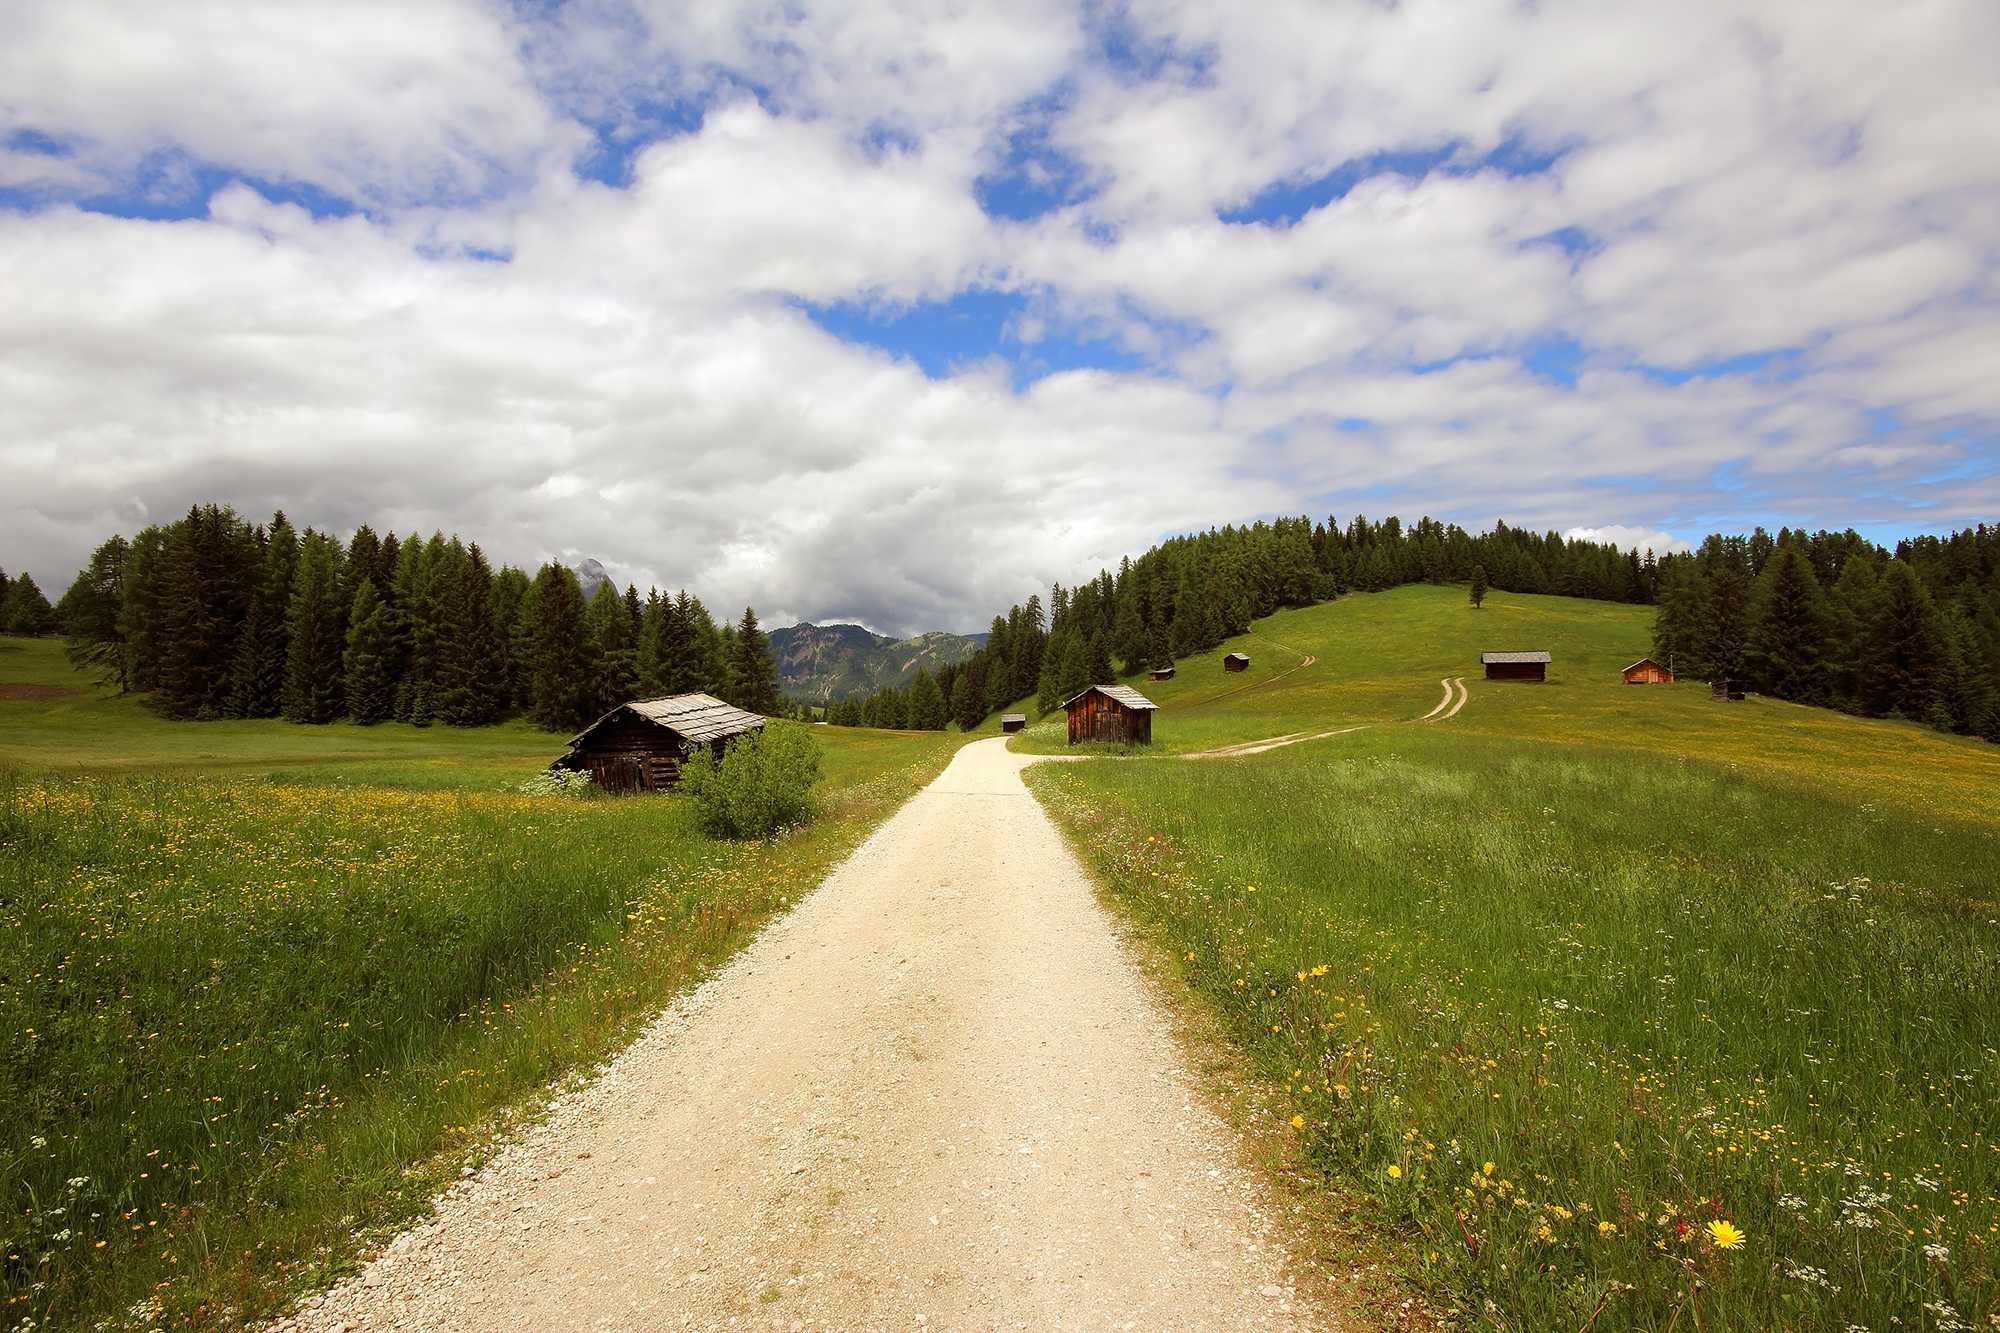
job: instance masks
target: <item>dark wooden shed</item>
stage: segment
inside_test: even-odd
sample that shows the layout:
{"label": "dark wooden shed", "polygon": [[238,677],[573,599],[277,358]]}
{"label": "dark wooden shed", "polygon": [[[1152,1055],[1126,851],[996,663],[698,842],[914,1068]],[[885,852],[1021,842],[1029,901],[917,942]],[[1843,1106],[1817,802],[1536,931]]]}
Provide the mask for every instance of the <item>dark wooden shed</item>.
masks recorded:
{"label": "dark wooden shed", "polygon": [[1175,676],[1175,667],[1169,666],[1155,669],[1149,672],[1149,679],[1155,681],[1172,680]]}
{"label": "dark wooden shed", "polygon": [[1158,706],[1130,686],[1091,686],[1065,703],[1068,721],[1069,745],[1089,740],[1120,744],[1150,744],[1151,716]]}
{"label": "dark wooden shed", "polygon": [[1720,680],[1711,682],[1711,701],[1744,701],[1749,690],[1749,682],[1738,680]]}
{"label": "dark wooden shed", "polygon": [[1245,653],[1237,652],[1226,655],[1223,659],[1224,672],[1233,673],[1246,671],[1250,664],[1250,659]]}
{"label": "dark wooden shed", "polygon": [[1504,651],[1481,653],[1481,659],[1487,680],[1545,681],[1546,669],[1551,660],[1551,654],[1546,651]]}
{"label": "dark wooden shed", "polygon": [[1003,713],[1001,721],[1003,733],[1015,733],[1024,729],[1027,722],[1025,713]]}
{"label": "dark wooden shed", "polygon": [[1622,670],[1625,683],[1634,685],[1674,683],[1674,677],[1671,671],[1649,658],[1644,658]]}
{"label": "dark wooden shed", "polygon": [[764,728],[766,719],[703,694],[687,694],[626,703],[603,716],[571,741],[569,751],[550,768],[588,772],[594,784],[610,792],[669,791],[678,781],[680,768],[697,745],[707,744],[719,759],[729,739]]}

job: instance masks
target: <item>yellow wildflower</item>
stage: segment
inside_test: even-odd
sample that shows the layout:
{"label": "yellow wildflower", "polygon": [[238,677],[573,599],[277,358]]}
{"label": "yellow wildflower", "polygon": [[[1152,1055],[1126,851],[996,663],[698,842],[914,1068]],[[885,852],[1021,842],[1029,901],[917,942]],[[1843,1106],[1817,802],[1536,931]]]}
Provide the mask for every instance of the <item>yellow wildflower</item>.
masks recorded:
{"label": "yellow wildflower", "polygon": [[1399,1179],[1402,1174],[1400,1166],[1391,1164],[1387,1169],[1387,1175],[1392,1179]]}
{"label": "yellow wildflower", "polygon": [[1745,1242],[1745,1234],[1730,1221],[1718,1219],[1708,1223],[1705,1228],[1707,1235],[1719,1249],[1730,1250],[1741,1248]]}

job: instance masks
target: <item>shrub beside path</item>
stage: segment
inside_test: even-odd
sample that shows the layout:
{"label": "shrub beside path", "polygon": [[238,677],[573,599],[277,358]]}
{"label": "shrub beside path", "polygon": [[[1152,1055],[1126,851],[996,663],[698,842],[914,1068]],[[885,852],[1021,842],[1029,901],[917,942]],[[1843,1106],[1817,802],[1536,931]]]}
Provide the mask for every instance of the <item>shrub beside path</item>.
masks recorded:
{"label": "shrub beside path", "polygon": [[1028,762],[997,739],[970,745],[824,883],[520,1142],[451,1192],[432,1221],[401,1237],[356,1278],[280,1326],[297,1329],[632,1330],[1288,1329],[1321,1326],[1287,1283],[1277,1223],[1234,1135],[1206,1104],[1159,1003],[1063,840],[1018,778]]}

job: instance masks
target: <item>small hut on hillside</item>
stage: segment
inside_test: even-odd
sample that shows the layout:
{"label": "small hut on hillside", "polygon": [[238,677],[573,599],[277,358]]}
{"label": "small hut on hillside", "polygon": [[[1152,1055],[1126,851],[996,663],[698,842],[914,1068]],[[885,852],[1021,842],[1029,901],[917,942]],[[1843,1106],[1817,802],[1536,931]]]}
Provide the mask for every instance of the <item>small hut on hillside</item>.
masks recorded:
{"label": "small hut on hillside", "polygon": [[1623,669],[1623,677],[1626,684],[1636,685],[1674,683],[1674,677],[1671,671],[1649,658],[1645,658]]}
{"label": "small hut on hillside", "polygon": [[1223,659],[1223,665],[1226,673],[1238,673],[1247,670],[1250,664],[1250,658],[1246,654],[1238,652],[1226,655]]}
{"label": "small hut on hillside", "polygon": [[1744,701],[1749,691],[1749,683],[1741,680],[1719,680],[1711,682],[1711,701]]}
{"label": "small hut on hillside", "polygon": [[611,792],[669,791],[678,781],[681,766],[698,745],[708,745],[718,759],[730,739],[765,727],[766,718],[699,693],[628,702],[604,715],[569,743],[569,752],[551,764],[551,769],[588,772],[594,784]]}
{"label": "small hut on hillside", "polygon": [[1546,669],[1552,658],[1548,651],[1505,651],[1481,653],[1481,659],[1487,680],[1545,681]]}
{"label": "small hut on hillside", "polygon": [[1176,670],[1172,665],[1154,669],[1149,672],[1149,679],[1155,681],[1172,680],[1175,676]]}
{"label": "small hut on hillside", "polygon": [[1069,744],[1073,745],[1087,739],[1117,744],[1150,744],[1151,715],[1158,706],[1130,686],[1094,685],[1066,702]]}
{"label": "small hut on hillside", "polygon": [[1025,713],[1003,713],[1001,721],[1003,733],[1016,733],[1021,731],[1026,727],[1027,719]]}

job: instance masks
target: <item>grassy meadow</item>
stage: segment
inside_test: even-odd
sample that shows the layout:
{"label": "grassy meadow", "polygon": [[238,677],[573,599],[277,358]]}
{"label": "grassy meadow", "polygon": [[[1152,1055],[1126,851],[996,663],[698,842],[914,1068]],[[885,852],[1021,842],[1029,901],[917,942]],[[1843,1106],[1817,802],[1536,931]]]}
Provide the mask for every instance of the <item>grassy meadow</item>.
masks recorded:
{"label": "grassy meadow", "polygon": [[52,643],[0,639],[0,1191],[0,1326],[216,1326],[266,1315],[351,1267],[366,1245],[400,1227],[540,1099],[622,1045],[648,1015],[736,949],[772,913],[812,887],[876,822],[944,766],[962,737],[823,728],[822,819],[760,844],[705,839],[684,802],[523,794],[518,787],[560,751],[562,740],[515,724],[484,730],[163,722],[134,700],[83,690]]}
{"label": "grassy meadow", "polygon": [[[1214,656],[1182,662],[1179,680],[1140,686],[1163,705],[1153,734],[1167,755],[1268,736],[1360,726],[1361,730],[1251,756],[1181,763],[1167,756],[1032,768],[1029,781],[1125,907],[1159,938],[1260,1069],[1288,1092],[1300,1166],[1335,1190],[1366,1200],[1407,1281],[1466,1324],[1513,1329],[1964,1329],[2000,1320],[2000,1020],[2000,751],[1902,723],[1874,722],[1762,700],[1714,705],[1703,686],[1625,687],[1616,672],[1647,651],[1644,609],[1504,595],[1474,613],[1459,589],[1410,588],[1272,616],[1239,642],[1262,679],[1224,678]],[[1549,648],[1557,657],[1547,685],[1484,683],[1480,648]],[[1445,675],[1465,676],[1470,701],[1450,722],[1413,722],[1439,702]]]}

